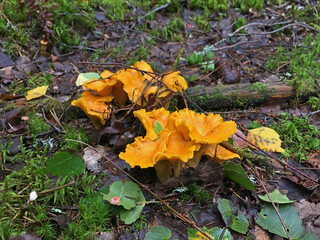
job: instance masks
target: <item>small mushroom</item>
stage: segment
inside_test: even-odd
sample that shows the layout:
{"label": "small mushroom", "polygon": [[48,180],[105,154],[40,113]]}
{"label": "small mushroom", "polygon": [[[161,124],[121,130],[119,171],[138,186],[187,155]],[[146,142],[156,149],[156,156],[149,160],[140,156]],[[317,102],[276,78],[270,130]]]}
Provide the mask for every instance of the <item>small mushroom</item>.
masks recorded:
{"label": "small mushroom", "polygon": [[71,105],[74,106],[81,108],[82,112],[83,110],[91,120],[96,128],[98,129],[105,124],[105,119],[109,118],[110,112],[110,105],[107,104],[112,101],[113,97],[111,96],[107,96],[103,97],[89,91],[84,91],[79,99],[72,101]]}

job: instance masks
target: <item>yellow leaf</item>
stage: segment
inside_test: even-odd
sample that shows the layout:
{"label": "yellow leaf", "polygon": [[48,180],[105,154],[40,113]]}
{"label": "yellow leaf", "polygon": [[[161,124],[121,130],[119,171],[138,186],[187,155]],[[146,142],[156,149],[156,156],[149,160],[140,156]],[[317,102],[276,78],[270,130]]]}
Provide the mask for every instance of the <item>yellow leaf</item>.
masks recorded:
{"label": "yellow leaf", "polygon": [[27,92],[27,94],[26,98],[28,101],[34,99],[41,97],[45,94],[48,88],[48,84],[47,86],[44,86],[38,87]]}
{"label": "yellow leaf", "polygon": [[248,131],[247,141],[254,144],[260,148],[264,150],[276,152],[283,152],[284,150],[281,146],[281,141],[277,132],[270,128],[265,127],[261,127],[259,128],[253,129]]}

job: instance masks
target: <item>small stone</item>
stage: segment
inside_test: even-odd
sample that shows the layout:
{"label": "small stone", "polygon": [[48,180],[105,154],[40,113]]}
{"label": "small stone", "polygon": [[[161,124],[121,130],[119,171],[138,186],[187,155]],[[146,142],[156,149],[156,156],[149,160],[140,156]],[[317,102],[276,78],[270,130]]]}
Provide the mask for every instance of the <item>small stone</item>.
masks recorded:
{"label": "small stone", "polygon": [[222,81],[225,84],[232,84],[239,83],[240,81],[240,73],[238,69],[234,63],[230,60],[226,58],[223,58],[219,60],[217,64],[217,72],[218,76]]}
{"label": "small stone", "polygon": [[14,63],[11,58],[2,52],[0,50],[0,69],[6,67],[15,65],[14,64]]}

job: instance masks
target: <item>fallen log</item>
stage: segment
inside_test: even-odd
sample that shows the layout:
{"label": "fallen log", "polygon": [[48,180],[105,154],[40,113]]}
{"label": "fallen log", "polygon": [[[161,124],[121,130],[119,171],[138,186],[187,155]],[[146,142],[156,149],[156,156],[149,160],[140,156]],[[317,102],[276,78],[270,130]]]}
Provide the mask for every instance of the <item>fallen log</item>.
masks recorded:
{"label": "fallen log", "polygon": [[[259,83],[249,84],[233,84],[227,85],[207,86],[199,85],[194,87],[190,87],[183,93],[186,97],[203,109],[210,110],[219,109],[242,108],[246,108],[252,106],[257,106],[264,102],[268,100],[277,100],[275,101],[294,99],[296,96],[295,89],[286,82],[263,83]],[[314,92],[310,92],[308,95],[313,95],[319,91],[318,89],[314,89]],[[190,106],[192,105],[190,102]]]}

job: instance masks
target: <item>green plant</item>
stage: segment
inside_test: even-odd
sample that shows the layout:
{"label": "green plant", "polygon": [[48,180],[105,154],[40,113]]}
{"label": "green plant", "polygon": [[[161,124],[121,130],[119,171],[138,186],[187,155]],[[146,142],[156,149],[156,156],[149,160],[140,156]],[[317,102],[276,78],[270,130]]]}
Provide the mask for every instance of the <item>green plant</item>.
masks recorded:
{"label": "green plant", "polygon": [[320,95],[317,96],[319,97],[311,97],[308,101],[307,103],[311,105],[312,109],[316,110],[320,110]]}
{"label": "green plant", "polygon": [[300,94],[313,91],[317,87],[315,78],[316,80],[320,75],[320,62],[317,60],[320,53],[320,33],[315,37],[311,34],[304,38],[303,43],[299,46],[294,47],[291,52],[285,50],[281,47],[279,47],[276,59],[270,60],[267,63],[267,68],[272,69],[278,68],[281,62],[285,62],[289,63],[287,70],[289,74],[290,79],[288,81],[294,88],[296,92],[298,97]]}
{"label": "green plant", "polygon": [[280,45],[277,50],[277,53],[276,58],[271,58],[267,61],[266,66],[269,70],[274,70],[279,67],[282,62],[287,60],[287,57],[285,57],[289,54],[287,50],[286,52],[285,49]]}
{"label": "green plant", "polygon": [[28,114],[29,119],[28,124],[29,122],[29,127],[31,134],[36,134],[46,132],[50,130],[50,128],[46,122],[45,123],[44,119],[38,116],[34,109],[33,110],[32,112]]}
{"label": "green plant", "polygon": [[202,69],[207,72],[208,71],[213,71],[215,67],[214,60],[214,55],[212,46],[208,46],[204,47],[203,51],[199,52],[194,52],[190,55],[186,56],[186,60],[188,65],[192,66],[197,65],[199,64]]}
{"label": "green plant", "polygon": [[204,187],[201,187],[195,183],[194,184],[187,186],[188,190],[188,192],[184,193],[181,198],[182,200],[186,202],[192,200],[190,199],[194,199],[194,201],[203,204],[209,202],[211,198],[211,193],[205,190],[204,191]]}
{"label": "green plant", "polygon": [[203,15],[201,15],[197,14],[196,16],[191,19],[196,22],[196,23],[199,27],[201,29],[205,31],[205,32],[209,32],[210,28],[209,18]]}
{"label": "green plant", "polygon": [[5,169],[5,165],[8,159],[8,153],[10,152],[10,148],[13,143],[12,141],[11,143],[10,137],[8,138],[7,139],[5,143],[0,142],[0,169],[3,171]]}
{"label": "green plant", "polygon": [[133,65],[138,61],[145,60],[143,59],[148,59],[149,55],[149,53],[148,49],[142,46],[141,46],[131,54],[132,56],[129,60],[129,65]]}
{"label": "green plant", "polygon": [[129,11],[128,5],[125,0],[113,1],[115,0],[103,0],[102,3],[104,5],[108,8],[106,8],[106,13],[109,18],[113,20],[118,19],[124,19],[126,13],[130,12]]}
{"label": "green plant", "polygon": [[242,13],[248,13],[249,8],[251,8],[255,10],[262,10],[262,9],[264,5],[264,0],[233,0],[232,3],[233,6],[238,7],[239,7]]}
{"label": "green plant", "polygon": [[85,131],[81,128],[74,128],[72,125],[68,126],[65,123],[64,126],[65,132],[63,137],[64,139],[61,146],[61,149],[69,149],[76,150],[80,148],[81,144],[82,143],[66,140],[69,139],[80,141],[86,143],[90,142],[89,141]]}
{"label": "green plant", "polygon": [[203,56],[204,58],[203,54],[200,54],[196,52],[191,53],[193,54],[187,56],[186,58],[188,65],[193,66],[198,64],[202,62],[203,60]]}
{"label": "green plant", "polygon": [[[18,236],[24,232],[28,232],[39,235],[44,239],[57,239],[60,234],[60,230],[53,224],[48,215],[49,206],[55,205],[61,207],[66,206],[79,205],[79,211],[84,235],[88,232],[94,233],[96,231],[106,231],[110,212],[108,206],[109,204],[103,201],[100,193],[94,193],[93,188],[102,176],[89,175],[87,172],[80,176],[68,176],[55,179],[50,178],[45,172],[47,150],[38,148],[37,145],[28,149],[21,143],[20,153],[15,156],[24,166],[12,172],[5,177],[4,181],[0,183],[0,198],[1,202],[0,209],[0,239],[7,239],[11,236]],[[35,191],[38,195],[36,203],[27,200],[31,191]],[[23,220],[26,216],[37,224]],[[99,196],[99,201],[94,197]],[[87,198],[83,197],[90,196]]]}
{"label": "green plant", "polygon": [[216,11],[226,11],[229,7],[228,0],[190,0],[190,1],[189,5],[191,9],[197,8],[201,8],[205,10],[205,11],[209,10]]}
{"label": "green plant", "polygon": [[184,24],[183,20],[179,17],[173,17],[168,24],[168,26],[169,27],[163,26],[160,31],[160,35],[163,39],[173,41],[179,42],[183,41],[184,37],[183,39],[182,29]]}
{"label": "green plant", "polygon": [[247,128],[252,129],[258,128],[262,126],[262,125],[255,120],[251,122],[247,127]]}
{"label": "green plant", "polygon": [[[246,25],[246,19],[242,17],[240,18],[238,18],[237,21],[234,26],[234,31],[235,31],[241,27],[244,27],[242,26]],[[238,32],[243,34],[245,33],[245,29],[243,29]]]}
{"label": "green plant", "polygon": [[111,205],[103,200],[101,195],[99,192],[95,192],[88,195],[80,200],[79,205],[79,218],[69,225],[70,232],[68,232],[66,228],[64,235],[69,238],[76,239],[94,239],[97,232],[104,232],[108,231],[108,225],[111,215]]}
{"label": "green plant", "polygon": [[291,116],[286,113],[282,113],[279,117],[279,123],[273,124],[272,128],[277,131],[280,136],[286,147],[286,152],[289,153],[299,161],[308,159],[309,153],[308,151],[315,151],[320,149],[320,132],[315,126],[310,124],[308,117],[304,117],[300,118],[299,117]]}

